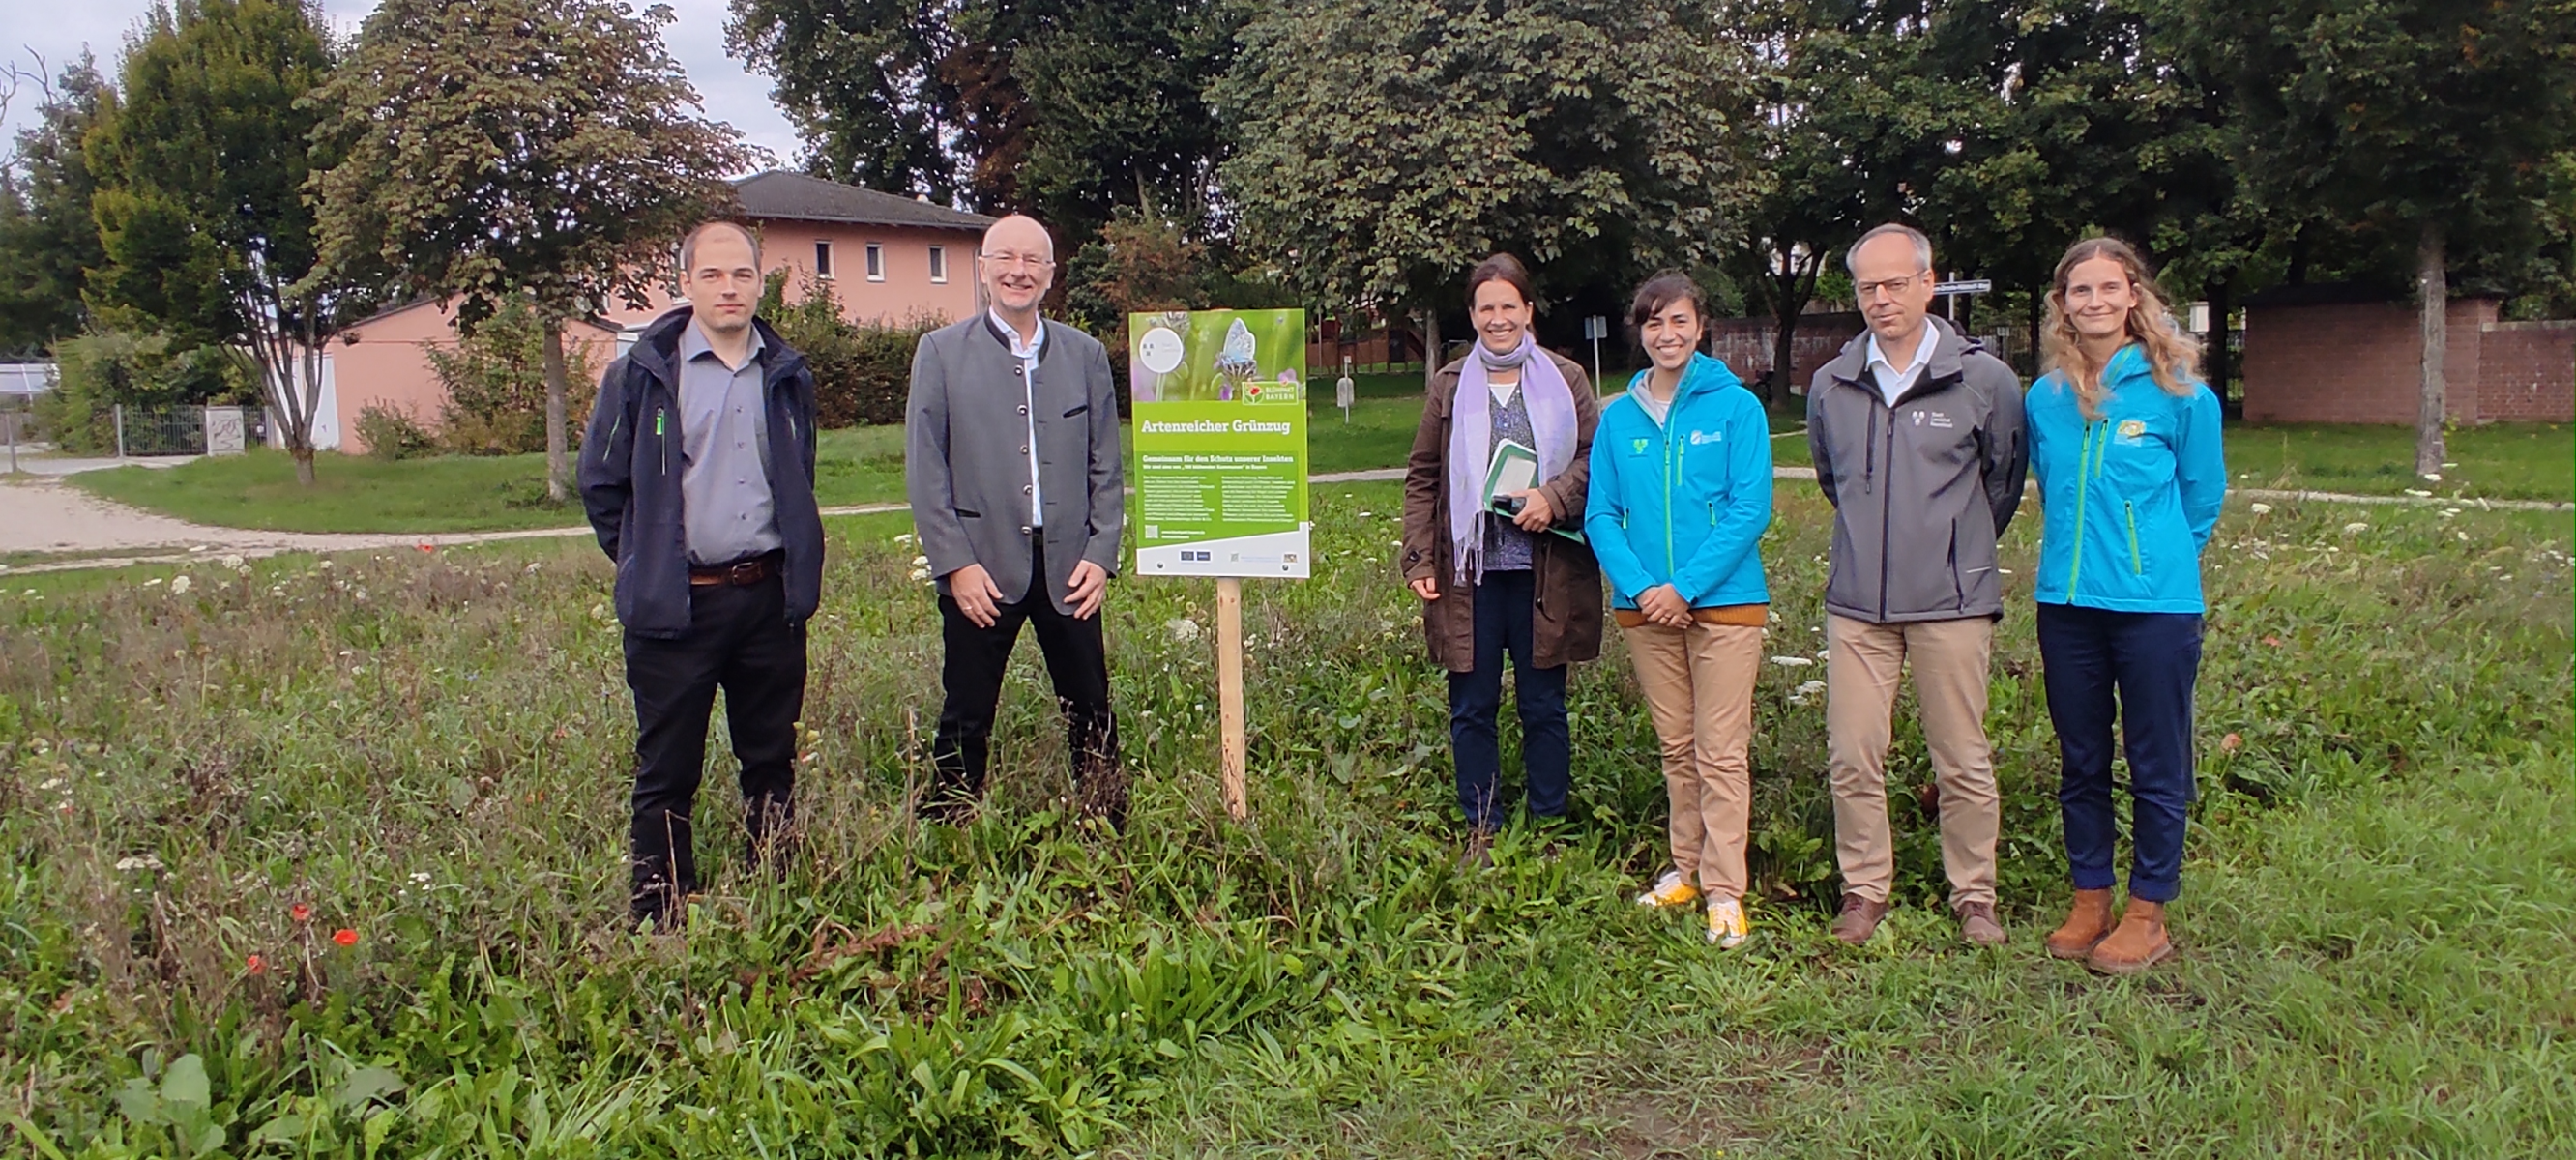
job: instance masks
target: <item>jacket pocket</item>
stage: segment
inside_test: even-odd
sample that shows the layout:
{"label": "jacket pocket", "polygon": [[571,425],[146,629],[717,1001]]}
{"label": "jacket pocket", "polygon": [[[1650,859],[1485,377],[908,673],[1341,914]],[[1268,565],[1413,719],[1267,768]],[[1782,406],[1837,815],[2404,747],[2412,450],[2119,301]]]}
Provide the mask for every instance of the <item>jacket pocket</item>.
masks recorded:
{"label": "jacket pocket", "polygon": [[978,519],[982,518],[982,513],[976,511],[964,509],[954,509],[957,516],[962,519]]}
{"label": "jacket pocket", "polygon": [[2143,578],[2143,562],[2133,501],[2124,501],[2124,511],[2126,522],[2127,544],[2134,574]]}
{"label": "jacket pocket", "polygon": [[1063,412],[1062,418],[1070,418],[1085,413],[1090,409],[1090,404],[1086,402],[1071,409]]}

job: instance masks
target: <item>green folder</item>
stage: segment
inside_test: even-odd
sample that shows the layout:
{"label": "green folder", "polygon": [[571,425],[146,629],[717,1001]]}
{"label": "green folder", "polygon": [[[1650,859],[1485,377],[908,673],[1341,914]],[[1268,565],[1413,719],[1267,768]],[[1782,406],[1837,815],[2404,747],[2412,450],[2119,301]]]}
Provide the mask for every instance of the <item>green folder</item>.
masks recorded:
{"label": "green folder", "polygon": [[[1509,439],[1497,441],[1493,449],[1484,490],[1490,512],[1508,519],[1518,515],[1505,504],[1511,495],[1537,486],[1542,465],[1536,452],[1524,444]],[[1545,531],[1579,543],[1587,542],[1580,529],[1552,525]]]}

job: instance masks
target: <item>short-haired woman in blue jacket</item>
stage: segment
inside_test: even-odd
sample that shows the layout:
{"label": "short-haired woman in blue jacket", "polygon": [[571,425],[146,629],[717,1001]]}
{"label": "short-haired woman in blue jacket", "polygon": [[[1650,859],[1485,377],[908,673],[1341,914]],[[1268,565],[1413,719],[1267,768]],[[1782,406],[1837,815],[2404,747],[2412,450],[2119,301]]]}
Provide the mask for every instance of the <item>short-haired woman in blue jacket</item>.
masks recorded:
{"label": "short-haired woman in blue jacket", "polygon": [[[2035,596],[2048,706],[2062,756],[2061,806],[2074,895],[2070,916],[2046,941],[2050,954],[2114,974],[2141,972],[2172,954],[2164,907],[2177,895],[2188,808],[2195,792],[2194,693],[2204,627],[2200,558],[2221,511],[2226,485],[2218,398],[2198,379],[2199,344],[2177,325],[2138,253],[2117,239],[2096,237],[2071,246],[2056,268],[2042,339],[2044,374],[2027,393],[2026,416],[2032,471],[2042,494],[2044,526]],[[2129,764],[2133,846],[2127,907],[2115,921],[2112,909],[2117,821],[2111,772],[2115,714]]]}
{"label": "short-haired woman in blue jacket", "polygon": [[1590,496],[1584,528],[1612,592],[1614,608],[1656,731],[1668,793],[1671,870],[1637,901],[1649,907],[1680,907],[1704,900],[1709,943],[1730,949],[1748,937],[1743,906],[1751,788],[1749,745],[1768,598],[1758,544],[1771,519],[1772,471],[1768,424],[1761,404],[1723,363],[1699,351],[1705,301],[1697,285],[1679,272],[1662,273],[1645,282],[1634,299],[1629,319],[1653,365],[1604,409],[1591,449]]}

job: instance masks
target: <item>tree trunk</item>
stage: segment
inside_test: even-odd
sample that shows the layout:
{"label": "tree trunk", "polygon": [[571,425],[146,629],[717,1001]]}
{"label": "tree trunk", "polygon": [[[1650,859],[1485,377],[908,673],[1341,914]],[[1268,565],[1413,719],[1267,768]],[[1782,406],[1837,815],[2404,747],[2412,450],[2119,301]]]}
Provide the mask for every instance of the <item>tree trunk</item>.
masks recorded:
{"label": "tree trunk", "polygon": [[1784,288],[1775,300],[1774,309],[1775,325],[1771,373],[1765,395],[1766,406],[1775,409],[1785,405],[1791,391],[1796,372],[1794,365],[1794,340],[1797,320],[1804,306],[1792,289]]}
{"label": "tree trunk", "polygon": [[2209,315],[2209,328],[2205,345],[2208,385],[2222,404],[2226,405],[2232,368],[2231,361],[2229,316],[2232,312],[2230,293],[2230,278],[2214,279],[2205,292]]}
{"label": "tree trunk", "polygon": [[2443,428],[2446,415],[2445,365],[2447,350],[2447,278],[2443,230],[2437,222],[2426,221],[2419,240],[2419,288],[2422,345],[2421,394],[2417,427],[2416,473],[2420,476],[2439,474],[2445,453]]}
{"label": "tree trunk", "polygon": [[1441,346],[1436,308],[1426,308],[1416,316],[1421,324],[1425,360],[1424,383],[1427,392],[1442,363]]}
{"label": "tree trunk", "polygon": [[569,496],[569,476],[567,464],[567,440],[566,402],[568,387],[561,318],[549,317],[545,324],[543,338],[543,358],[546,393],[547,485],[549,501],[564,503]]}
{"label": "tree trunk", "polygon": [[291,453],[295,462],[297,481],[302,486],[310,487],[316,482],[315,453],[309,439],[299,441],[292,449]]}

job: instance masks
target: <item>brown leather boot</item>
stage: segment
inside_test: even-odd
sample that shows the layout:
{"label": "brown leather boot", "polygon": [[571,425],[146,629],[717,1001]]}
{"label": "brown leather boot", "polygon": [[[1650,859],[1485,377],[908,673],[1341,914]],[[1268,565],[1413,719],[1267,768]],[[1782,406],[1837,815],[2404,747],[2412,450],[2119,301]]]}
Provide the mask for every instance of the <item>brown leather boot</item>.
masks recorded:
{"label": "brown leather boot", "polygon": [[1867,943],[1890,908],[1888,902],[1871,900],[1855,895],[1845,895],[1839,915],[1831,927],[1831,936],[1847,944],[1858,946]]}
{"label": "brown leather boot", "polygon": [[2048,954],[2057,959],[2083,959],[2111,932],[2115,924],[2111,912],[2111,889],[2079,890],[2074,892],[2070,913],[2063,924],[2047,937],[2045,943]]}
{"label": "brown leather boot", "polygon": [[2174,953],[2164,923],[2164,904],[2133,899],[2128,902],[2118,928],[2093,948],[2085,963],[2093,971],[2116,975],[2138,974]]}

